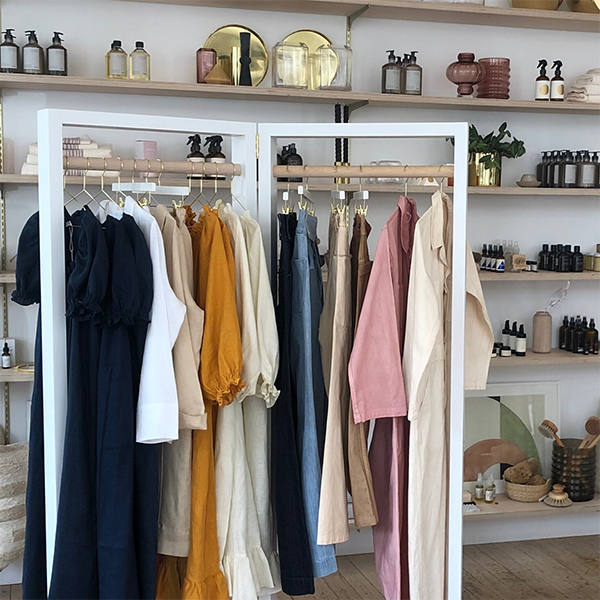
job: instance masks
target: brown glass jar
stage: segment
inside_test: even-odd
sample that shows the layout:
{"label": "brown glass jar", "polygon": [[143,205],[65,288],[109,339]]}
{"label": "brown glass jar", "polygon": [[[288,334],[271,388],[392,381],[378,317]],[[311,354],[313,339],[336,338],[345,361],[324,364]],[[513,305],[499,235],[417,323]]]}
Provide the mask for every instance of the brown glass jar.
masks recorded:
{"label": "brown glass jar", "polygon": [[577,449],[583,440],[562,438],[563,448],[554,441],[552,455],[552,482],[563,484],[572,502],[584,502],[594,499],[596,478],[596,447],[589,449]]}

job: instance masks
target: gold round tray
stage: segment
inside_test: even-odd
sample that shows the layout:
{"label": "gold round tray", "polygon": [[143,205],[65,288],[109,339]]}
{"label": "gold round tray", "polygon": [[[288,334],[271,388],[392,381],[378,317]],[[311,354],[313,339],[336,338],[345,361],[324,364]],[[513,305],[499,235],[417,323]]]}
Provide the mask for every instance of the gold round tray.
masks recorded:
{"label": "gold round tray", "polygon": [[231,57],[232,53],[239,55],[240,39],[240,33],[245,32],[250,33],[250,56],[251,60],[250,67],[252,83],[253,87],[259,85],[267,74],[269,63],[269,53],[266,46],[260,36],[250,29],[240,25],[226,25],[214,31],[206,40],[204,47],[216,50],[218,60],[231,79]]}
{"label": "gold round tray", "polygon": [[[308,89],[317,89],[319,86],[319,79],[318,66],[316,58],[316,53],[319,47],[324,46],[331,46],[332,42],[326,36],[319,32],[312,30],[299,30],[290,34],[284,38],[283,43],[288,44],[296,44],[303,43],[308,47],[309,65]],[[330,71],[335,74],[337,66]],[[337,62],[337,54],[333,53],[332,54]],[[327,86],[332,81],[327,81]]]}

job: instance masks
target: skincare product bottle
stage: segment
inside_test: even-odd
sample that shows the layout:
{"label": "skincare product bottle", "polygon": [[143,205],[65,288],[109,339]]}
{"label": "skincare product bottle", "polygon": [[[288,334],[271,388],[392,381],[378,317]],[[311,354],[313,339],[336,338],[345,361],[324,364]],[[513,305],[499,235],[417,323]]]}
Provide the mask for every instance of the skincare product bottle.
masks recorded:
{"label": "skincare product bottle", "polygon": [[584,258],[579,245],[574,246],[574,251],[571,256],[571,260],[570,271],[573,272],[583,272],[583,266]]}
{"label": "skincare product bottle", "polygon": [[561,188],[575,188],[577,184],[577,166],[572,151],[566,151],[565,160],[560,166],[560,172],[559,183]]}
{"label": "skincare product bottle", "polygon": [[595,183],[596,166],[590,157],[589,150],[584,150],[581,161],[577,164],[577,188],[593,188]]}
{"label": "skincare product bottle", "polygon": [[4,36],[4,40],[2,44],[0,44],[0,72],[5,73],[14,73],[18,72],[19,66],[19,47],[14,41],[15,38],[13,34],[14,29],[7,29],[3,32]]}
{"label": "skincare product bottle", "polygon": [[483,475],[482,473],[478,473],[477,480],[477,482],[475,486],[475,490],[474,497],[475,501],[482,500],[484,500],[485,490],[483,483]]}
{"label": "skincare product bottle", "polygon": [[509,346],[510,348],[510,324],[509,320],[505,320],[504,329],[503,327],[502,334],[502,345],[505,346]]}
{"label": "skincare product bottle", "polygon": [[481,256],[480,269],[483,270],[487,270],[487,260],[488,258],[487,253],[488,253],[486,244],[483,244]]}
{"label": "skincare product bottle", "polygon": [[[205,144],[203,145],[208,146],[208,152],[206,155],[206,163],[216,163],[221,164],[226,162],[226,157],[222,150],[223,137],[219,135],[205,137]],[[206,178],[215,179],[225,179],[225,176],[215,175]]]}
{"label": "skincare product bottle", "polygon": [[572,254],[570,245],[565,245],[562,251],[558,257],[558,267],[556,270],[563,273],[571,271],[571,260]]}
{"label": "skincare product bottle", "polygon": [[398,61],[401,67],[401,77],[400,94],[406,94],[406,69],[410,62],[410,54],[405,53],[402,59]]}
{"label": "skincare product bottle", "polygon": [[485,490],[485,503],[491,504],[495,502],[496,488],[494,481],[493,475],[490,474],[487,483]]}
{"label": "skincare product bottle", "polygon": [[[291,143],[288,147],[288,151],[284,161],[287,166],[299,166],[303,165],[303,160],[301,156],[297,152],[295,143]],[[288,182],[299,183],[303,182],[301,177],[290,177]]]}
{"label": "skincare product bottle", "polygon": [[554,76],[551,80],[550,85],[550,101],[564,101],[565,93],[565,86],[564,79],[561,74],[561,71],[563,64],[559,59],[553,62],[552,68],[556,70]]}
{"label": "skincare product bottle", "polygon": [[401,67],[396,62],[396,58],[393,50],[388,50],[388,62],[382,66],[382,93],[391,94],[401,94]]}
{"label": "skincare product bottle", "polygon": [[512,351],[510,347],[511,346],[502,346],[500,350],[500,357],[511,357],[512,355]]}
{"label": "skincare product bottle", "polygon": [[32,74],[44,74],[44,52],[38,41],[36,34],[34,30],[29,30],[25,32],[28,36],[28,43],[24,46],[22,51],[23,63],[23,73]]}
{"label": "skincare product bottle", "polygon": [[566,331],[565,336],[565,345],[564,349],[567,351],[572,351],[573,347],[573,338],[574,332],[576,328],[576,324],[575,320],[572,316],[570,319],[569,325]]}
{"label": "skincare product bottle", "polygon": [[511,354],[516,354],[516,343],[518,331],[517,327],[517,323],[515,320],[512,325],[512,328],[510,334],[510,342]]}
{"label": "skincare product bottle", "polygon": [[493,247],[489,269],[489,270],[493,271],[497,271],[497,264],[499,256],[499,253],[498,246],[494,245]]}
{"label": "skincare product bottle", "polygon": [[595,183],[594,187],[596,188],[600,188],[600,167],[598,155],[598,151],[594,151],[592,154],[592,162],[594,163],[596,171],[595,178]]}
{"label": "skincare product bottle", "polygon": [[553,152],[549,151],[547,153],[546,159],[543,163],[542,168],[542,172],[541,187],[550,187],[549,176],[549,171],[551,163],[553,159]]}
{"label": "skincare product bottle", "polygon": [[64,34],[55,31],[52,40],[52,45],[47,48],[46,53],[46,60],[47,74],[51,75],[64,76],[68,75],[67,58],[67,49],[62,44],[62,40],[60,36]]}
{"label": "skincare product bottle", "polygon": [[535,99],[537,101],[550,101],[550,80],[546,73],[546,70],[548,63],[545,59],[540,59],[537,68],[540,69],[540,73],[536,80]]}
{"label": "skincare product bottle", "polygon": [[517,335],[516,344],[516,355],[521,357],[526,356],[526,335],[523,324],[521,324]]}
{"label": "skincare product bottle", "polygon": [[566,333],[568,329],[569,325],[568,317],[564,315],[563,323],[559,329],[559,349],[565,349],[566,343]]}
{"label": "skincare product bottle", "polygon": [[599,346],[599,336],[597,328],[596,330],[595,322],[594,318],[591,318],[587,332],[588,343],[589,347],[589,353],[591,354],[598,355],[600,351]]}
{"label": "skincare product bottle", "polygon": [[503,248],[502,244],[501,246],[500,244],[498,254],[496,260],[496,269],[494,269],[498,272],[505,272],[505,258]]}
{"label": "skincare product bottle", "polygon": [[547,152],[545,151],[543,152],[542,153],[542,157],[541,161],[537,164],[536,169],[536,178],[541,184],[543,181],[543,169],[546,162],[547,164]]}
{"label": "skincare product bottle", "polygon": [[548,266],[549,256],[548,244],[543,244],[542,249],[539,253],[538,258],[539,256],[538,264],[539,266],[539,270],[548,270]]}
{"label": "skincare product bottle", "polygon": [[11,357],[9,347],[7,342],[5,342],[4,345],[2,355],[2,365],[1,365],[3,369],[9,369],[11,366]]}
{"label": "skincare product bottle", "polygon": [[[205,163],[205,157],[201,150],[202,143],[200,134],[189,135],[187,143],[190,147],[190,151],[187,156],[187,161],[194,163]],[[198,169],[198,174],[196,174],[196,167],[193,166],[191,175],[187,175],[189,179],[203,179],[202,169]]]}
{"label": "skincare product bottle", "polygon": [[554,150],[551,154],[548,164],[546,172],[546,177],[544,182],[543,180],[543,187],[547,187],[551,188],[554,187],[555,170],[560,162],[559,151]]}
{"label": "skincare product bottle", "polygon": [[111,45],[111,49],[106,55],[106,78],[127,79],[127,61],[128,57],[126,52],[122,48],[120,40],[114,40]]}
{"label": "skincare product bottle", "polygon": [[560,265],[561,257],[564,251],[563,250],[563,245],[561,244],[557,244],[555,256],[554,260],[554,264],[552,270],[556,272],[560,272]]}
{"label": "skincare product bottle", "polygon": [[572,352],[578,354],[582,354],[584,345],[584,338],[587,338],[587,321],[586,317],[583,317],[583,320],[577,319],[576,322],[575,330],[573,334],[573,339]]}
{"label": "skincare product bottle", "polygon": [[144,43],[141,41],[136,41],[136,46],[134,51],[129,56],[129,78],[133,80],[150,81],[150,56],[144,48]]}
{"label": "skincare product bottle", "polygon": [[417,64],[417,56],[416,58],[417,51],[411,51],[410,60],[409,64],[405,67],[405,94],[410,95],[422,95],[422,67]]}

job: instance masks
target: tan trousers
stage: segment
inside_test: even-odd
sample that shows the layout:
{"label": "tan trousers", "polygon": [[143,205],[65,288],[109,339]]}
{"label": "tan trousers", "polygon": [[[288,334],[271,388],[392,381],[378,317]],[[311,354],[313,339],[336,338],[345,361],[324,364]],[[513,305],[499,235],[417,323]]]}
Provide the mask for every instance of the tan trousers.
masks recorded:
{"label": "tan trousers", "polygon": [[[355,424],[352,411],[348,411],[347,423],[349,475],[349,490],[352,496],[354,519],[356,527],[365,527],[372,526],[378,523],[378,515],[373,488],[373,484],[367,448],[367,439],[369,427],[369,422]],[[364,215],[356,214],[354,221],[353,234],[350,246],[351,262],[351,287],[353,326],[355,334],[367,287],[371,270],[371,263],[368,246],[368,238],[371,228]]]}

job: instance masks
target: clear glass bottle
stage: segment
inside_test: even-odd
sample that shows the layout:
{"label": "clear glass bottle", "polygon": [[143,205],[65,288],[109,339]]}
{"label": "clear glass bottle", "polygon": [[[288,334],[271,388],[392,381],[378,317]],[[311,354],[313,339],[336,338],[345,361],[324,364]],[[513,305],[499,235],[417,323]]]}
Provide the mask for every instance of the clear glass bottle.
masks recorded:
{"label": "clear glass bottle", "polygon": [[352,49],[348,46],[344,46],[336,47],[323,45],[318,48],[316,53],[319,76],[319,89],[330,90],[348,91],[351,90],[352,65]]}
{"label": "clear glass bottle", "polygon": [[285,87],[299,89],[308,89],[308,46],[302,43],[294,44],[278,43],[273,49],[273,67],[272,71],[274,87]]}
{"label": "clear glass bottle", "polygon": [[478,472],[477,481],[475,487],[475,492],[474,497],[475,501],[479,501],[484,500],[484,492],[485,488],[483,484],[483,474]]}
{"label": "clear glass bottle", "polygon": [[120,40],[114,40],[111,45],[111,49],[106,55],[106,78],[127,79],[128,75],[127,69],[128,55],[122,48]]}
{"label": "clear glass bottle", "polygon": [[148,81],[150,80],[150,56],[144,48],[144,43],[141,41],[136,41],[136,46],[134,51],[129,56],[129,78],[133,80]]}
{"label": "clear glass bottle", "polygon": [[488,479],[487,484],[485,490],[485,503],[492,504],[494,503],[496,494],[496,487],[494,481],[493,475],[490,475]]}

